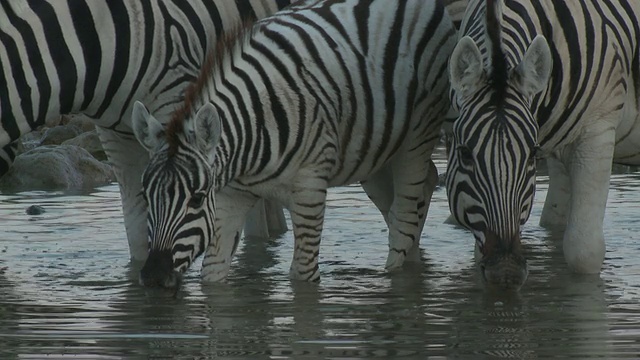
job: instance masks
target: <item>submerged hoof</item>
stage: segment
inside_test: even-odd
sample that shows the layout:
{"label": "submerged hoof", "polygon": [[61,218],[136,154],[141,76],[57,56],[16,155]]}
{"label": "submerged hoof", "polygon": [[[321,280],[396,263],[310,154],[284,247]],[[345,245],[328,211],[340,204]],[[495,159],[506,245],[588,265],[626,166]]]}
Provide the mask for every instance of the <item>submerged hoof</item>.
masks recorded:
{"label": "submerged hoof", "polygon": [[289,275],[290,279],[295,281],[316,282],[320,282],[320,275],[319,270],[317,264],[313,269],[307,270],[299,270],[292,267],[290,268]]}

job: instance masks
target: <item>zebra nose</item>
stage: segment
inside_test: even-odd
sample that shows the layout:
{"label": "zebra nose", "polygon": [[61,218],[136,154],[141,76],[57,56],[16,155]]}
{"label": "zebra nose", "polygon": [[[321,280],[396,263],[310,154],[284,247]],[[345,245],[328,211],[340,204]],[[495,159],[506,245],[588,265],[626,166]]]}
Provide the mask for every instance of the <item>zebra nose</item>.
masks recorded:
{"label": "zebra nose", "polygon": [[151,251],[140,273],[140,282],[142,286],[150,287],[177,288],[180,284],[180,274],[173,269],[173,259],[171,251]]}
{"label": "zebra nose", "polygon": [[486,232],[484,245],[482,251],[483,256],[478,265],[484,283],[487,287],[506,290],[518,290],[524,283],[528,276],[528,267],[526,259],[522,252],[520,235],[518,234],[507,239],[501,238],[492,232]]}

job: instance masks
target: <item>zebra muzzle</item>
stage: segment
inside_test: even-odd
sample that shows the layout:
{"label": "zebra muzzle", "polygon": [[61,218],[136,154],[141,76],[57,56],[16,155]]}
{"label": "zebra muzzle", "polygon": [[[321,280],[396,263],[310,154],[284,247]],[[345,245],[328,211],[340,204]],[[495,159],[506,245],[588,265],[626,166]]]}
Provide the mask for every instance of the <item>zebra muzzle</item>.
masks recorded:
{"label": "zebra muzzle", "polygon": [[483,250],[483,255],[482,260],[478,263],[482,279],[486,286],[490,288],[506,290],[518,290],[524,283],[528,276],[528,267],[526,259],[523,255],[521,249],[520,237],[518,235],[509,241],[502,240],[493,234],[485,234],[487,235]]}
{"label": "zebra muzzle", "polygon": [[140,273],[140,284],[146,287],[158,287],[171,289],[175,289],[179,287],[181,282],[181,274],[173,269],[173,257],[171,251],[167,250],[168,251],[151,251]]}

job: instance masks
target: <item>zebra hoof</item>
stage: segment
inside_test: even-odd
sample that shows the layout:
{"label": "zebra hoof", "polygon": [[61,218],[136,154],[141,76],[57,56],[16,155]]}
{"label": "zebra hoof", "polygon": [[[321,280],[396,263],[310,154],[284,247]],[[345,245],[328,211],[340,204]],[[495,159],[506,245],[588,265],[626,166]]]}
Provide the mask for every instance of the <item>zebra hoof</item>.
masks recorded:
{"label": "zebra hoof", "polygon": [[404,264],[407,257],[407,251],[403,250],[390,249],[388,255],[387,260],[384,268],[388,271],[392,271],[396,270],[401,269]]}
{"label": "zebra hoof", "polygon": [[313,270],[309,271],[310,270],[298,270],[292,267],[290,268],[289,275],[290,279],[295,281],[316,282],[320,282],[320,274],[317,265]]}

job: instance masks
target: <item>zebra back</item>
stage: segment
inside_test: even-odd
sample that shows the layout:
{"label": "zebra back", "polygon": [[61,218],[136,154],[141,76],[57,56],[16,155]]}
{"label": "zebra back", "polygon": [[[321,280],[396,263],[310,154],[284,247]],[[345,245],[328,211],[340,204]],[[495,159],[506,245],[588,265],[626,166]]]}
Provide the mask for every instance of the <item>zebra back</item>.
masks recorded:
{"label": "zebra back", "polygon": [[47,1],[29,2],[11,0],[0,2],[0,148],[4,147],[5,156],[0,155],[0,176],[6,171],[15,157],[8,144],[62,114],[82,113],[94,119],[98,126],[122,133],[131,134],[129,116],[133,98],[145,99],[147,105],[158,114],[170,114],[181,101],[184,89],[197,75],[206,54],[222,33],[245,20],[254,20],[272,13],[290,3],[284,0],[236,1],[212,0],[135,2],[120,0],[81,2]]}

